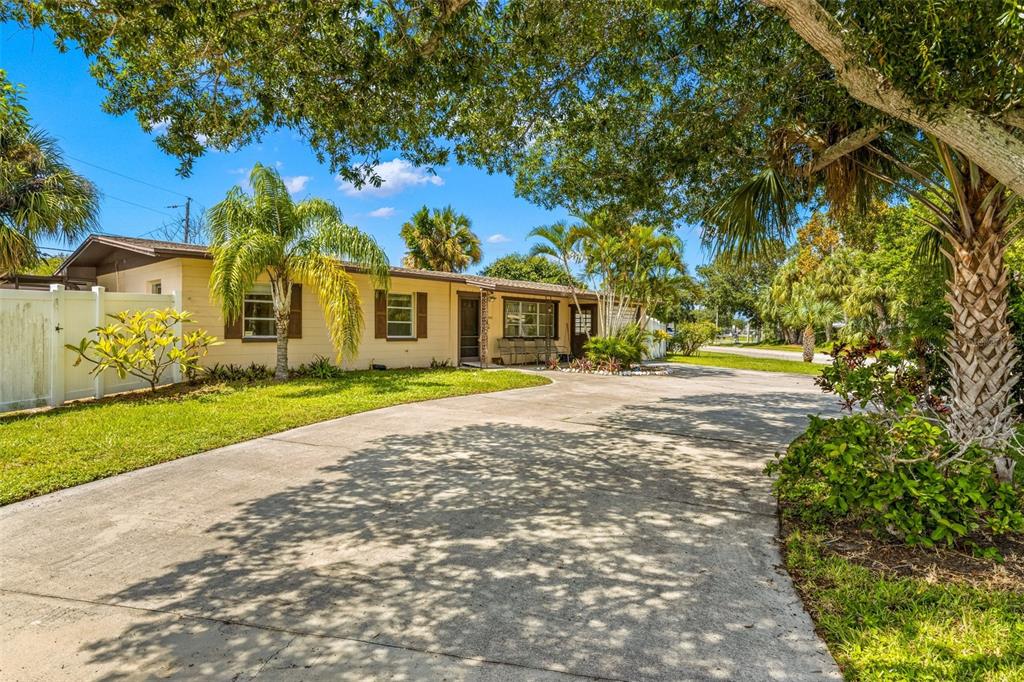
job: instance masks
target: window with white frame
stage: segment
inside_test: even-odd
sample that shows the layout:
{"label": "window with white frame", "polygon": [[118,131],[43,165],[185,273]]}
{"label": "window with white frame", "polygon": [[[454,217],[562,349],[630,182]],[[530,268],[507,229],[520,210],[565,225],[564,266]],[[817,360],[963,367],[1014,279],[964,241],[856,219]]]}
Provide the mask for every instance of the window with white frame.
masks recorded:
{"label": "window with white frame", "polygon": [[506,300],[504,306],[504,336],[508,338],[555,338],[554,313],[555,302],[531,301]]}
{"label": "window with white frame", "polygon": [[245,296],[243,301],[242,330],[243,338],[271,338],[276,336],[276,324],[274,315],[273,302],[270,285],[255,285]]}
{"label": "window with white frame", "polygon": [[387,297],[387,337],[392,338],[414,338],[414,306],[412,294],[389,293]]}
{"label": "window with white frame", "polygon": [[149,293],[154,294],[162,294],[162,287],[161,280],[151,280],[148,284]]}

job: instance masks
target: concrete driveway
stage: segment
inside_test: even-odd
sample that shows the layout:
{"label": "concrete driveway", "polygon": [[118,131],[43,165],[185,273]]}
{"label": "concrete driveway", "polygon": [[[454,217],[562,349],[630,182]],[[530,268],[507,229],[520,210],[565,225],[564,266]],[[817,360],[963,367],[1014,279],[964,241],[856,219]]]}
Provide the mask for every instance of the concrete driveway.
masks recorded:
{"label": "concrete driveway", "polygon": [[552,386],[394,407],[311,426],[194,456],[0,509],[0,678],[16,680],[179,678],[323,680],[548,680],[819,679],[839,674],[779,563],[774,505],[761,467],[768,457],[803,426],[807,413],[833,409],[806,377],[681,366],[672,377],[601,377],[560,374]]}

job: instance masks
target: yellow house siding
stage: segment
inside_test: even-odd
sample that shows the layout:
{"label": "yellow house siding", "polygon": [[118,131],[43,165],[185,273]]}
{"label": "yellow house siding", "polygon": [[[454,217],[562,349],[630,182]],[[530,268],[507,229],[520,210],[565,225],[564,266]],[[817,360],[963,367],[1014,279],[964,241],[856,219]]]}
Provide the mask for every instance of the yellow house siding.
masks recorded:
{"label": "yellow house siding", "polygon": [[[362,338],[356,357],[344,359],[340,364],[348,369],[368,369],[373,363],[392,368],[429,366],[432,360],[457,364],[459,337],[459,292],[478,298],[480,289],[472,285],[441,280],[391,276],[390,288],[391,293],[409,293],[416,301],[416,293],[427,294],[427,338],[407,340],[374,339],[374,288],[369,276],[353,272],[360,295],[363,323]],[[211,349],[203,364],[261,364],[272,366],[275,361],[275,343],[271,341],[247,341],[239,339],[224,339],[224,323],[219,305],[211,299],[208,286],[213,263],[209,259],[175,258],[97,277],[98,283],[112,291],[147,292],[150,281],[161,280],[163,294],[180,291],[184,309],[193,314],[194,322],[186,327],[186,331],[202,328],[223,342]],[[302,286],[302,338],[289,340],[289,364],[295,366],[323,355],[338,363],[318,299],[309,287]],[[500,357],[498,342],[504,335],[504,300],[509,299],[544,300],[558,304],[558,337],[555,343],[559,349],[569,350],[572,297],[498,292],[491,292],[489,308],[489,357],[493,363]],[[258,281],[267,282],[265,275]]]}
{"label": "yellow house siding", "polygon": [[504,336],[504,299],[548,301],[554,302],[558,307],[558,333],[554,343],[557,348],[568,351],[570,344],[570,307],[572,303],[571,298],[512,293],[495,293],[490,303],[489,318],[489,356],[493,362],[500,357],[499,351],[498,340]]}
{"label": "yellow house siding", "polygon": [[122,292],[150,293],[148,284],[155,280],[160,280],[163,294],[170,294],[175,291],[182,291],[182,266],[185,261],[179,258],[175,258],[156,262],[147,265],[105,274],[97,275],[97,284],[104,287],[109,291]]}
{"label": "yellow house siding", "polygon": [[[388,367],[428,367],[432,359],[454,362],[452,337],[451,310],[448,304],[451,282],[392,277],[390,290],[395,293],[426,293],[428,309],[427,321],[428,335],[425,339],[394,341],[374,338],[373,310],[374,290],[369,276],[353,272],[359,290],[363,322],[362,338],[356,358],[345,358],[341,366],[352,369],[367,369],[372,364],[382,364]],[[271,341],[245,341],[238,339],[223,339],[224,324],[219,305],[209,299],[209,282],[212,264],[209,260],[183,259],[183,308],[193,313],[195,320],[193,328],[200,327],[223,340],[223,344],[212,348],[204,364],[223,363],[246,364],[254,362],[271,366],[275,360],[275,343]],[[337,354],[331,342],[319,300],[308,286],[302,286],[302,338],[289,340],[289,363],[293,366],[313,360],[319,354],[337,363]],[[259,281],[268,281],[264,276]]]}

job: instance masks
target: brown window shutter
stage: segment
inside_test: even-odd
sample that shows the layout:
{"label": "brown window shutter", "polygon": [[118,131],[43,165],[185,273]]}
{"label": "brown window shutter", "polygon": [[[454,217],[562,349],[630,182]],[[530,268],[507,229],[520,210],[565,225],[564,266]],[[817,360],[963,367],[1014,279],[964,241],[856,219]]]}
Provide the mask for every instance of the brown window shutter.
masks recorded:
{"label": "brown window shutter", "polygon": [[288,332],[289,339],[302,339],[302,284],[292,284],[291,295],[291,305]]}
{"label": "brown window shutter", "polygon": [[379,289],[375,290],[374,303],[374,328],[375,332],[374,336],[379,339],[387,337],[387,298],[386,291]]}
{"label": "brown window shutter", "polygon": [[242,339],[242,316],[241,312],[232,322],[225,322],[223,339]]}
{"label": "brown window shutter", "polygon": [[428,333],[427,320],[427,293],[423,292],[417,292],[416,297],[416,338],[427,338]]}
{"label": "brown window shutter", "polygon": [[553,314],[552,318],[553,328],[553,338],[557,340],[559,337],[559,317],[560,301],[553,301]]}

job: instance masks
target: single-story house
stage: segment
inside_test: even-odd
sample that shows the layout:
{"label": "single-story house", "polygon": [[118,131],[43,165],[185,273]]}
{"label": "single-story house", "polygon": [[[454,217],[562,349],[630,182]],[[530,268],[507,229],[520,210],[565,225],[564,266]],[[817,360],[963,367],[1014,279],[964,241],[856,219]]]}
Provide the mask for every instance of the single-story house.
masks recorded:
{"label": "single-story house", "polygon": [[[349,269],[358,284],[363,314],[363,335],[356,358],[345,358],[343,366],[362,370],[378,364],[389,368],[429,366],[433,362],[487,365],[509,360],[510,351],[527,346],[550,345],[563,354],[580,355],[588,335],[599,334],[596,294],[577,290],[580,307],[578,311],[568,286],[396,267],[391,268],[389,290],[375,290],[367,273],[354,266]],[[206,246],[93,233],[62,263],[56,275],[97,284],[112,292],[178,293],[182,309],[194,314],[193,328],[201,328],[223,340],[223,344],[211,348],[204,364],[222,363],[274,365],[275,328],[267,281],[260,281],[245,298],[242,317],[226,325],[219,305],[211,298],[209,286],[212,261]],[[318,356],[336,357],[316,294],[298,282],[293,291],[289,351],[291,365],[307,362]]]}

